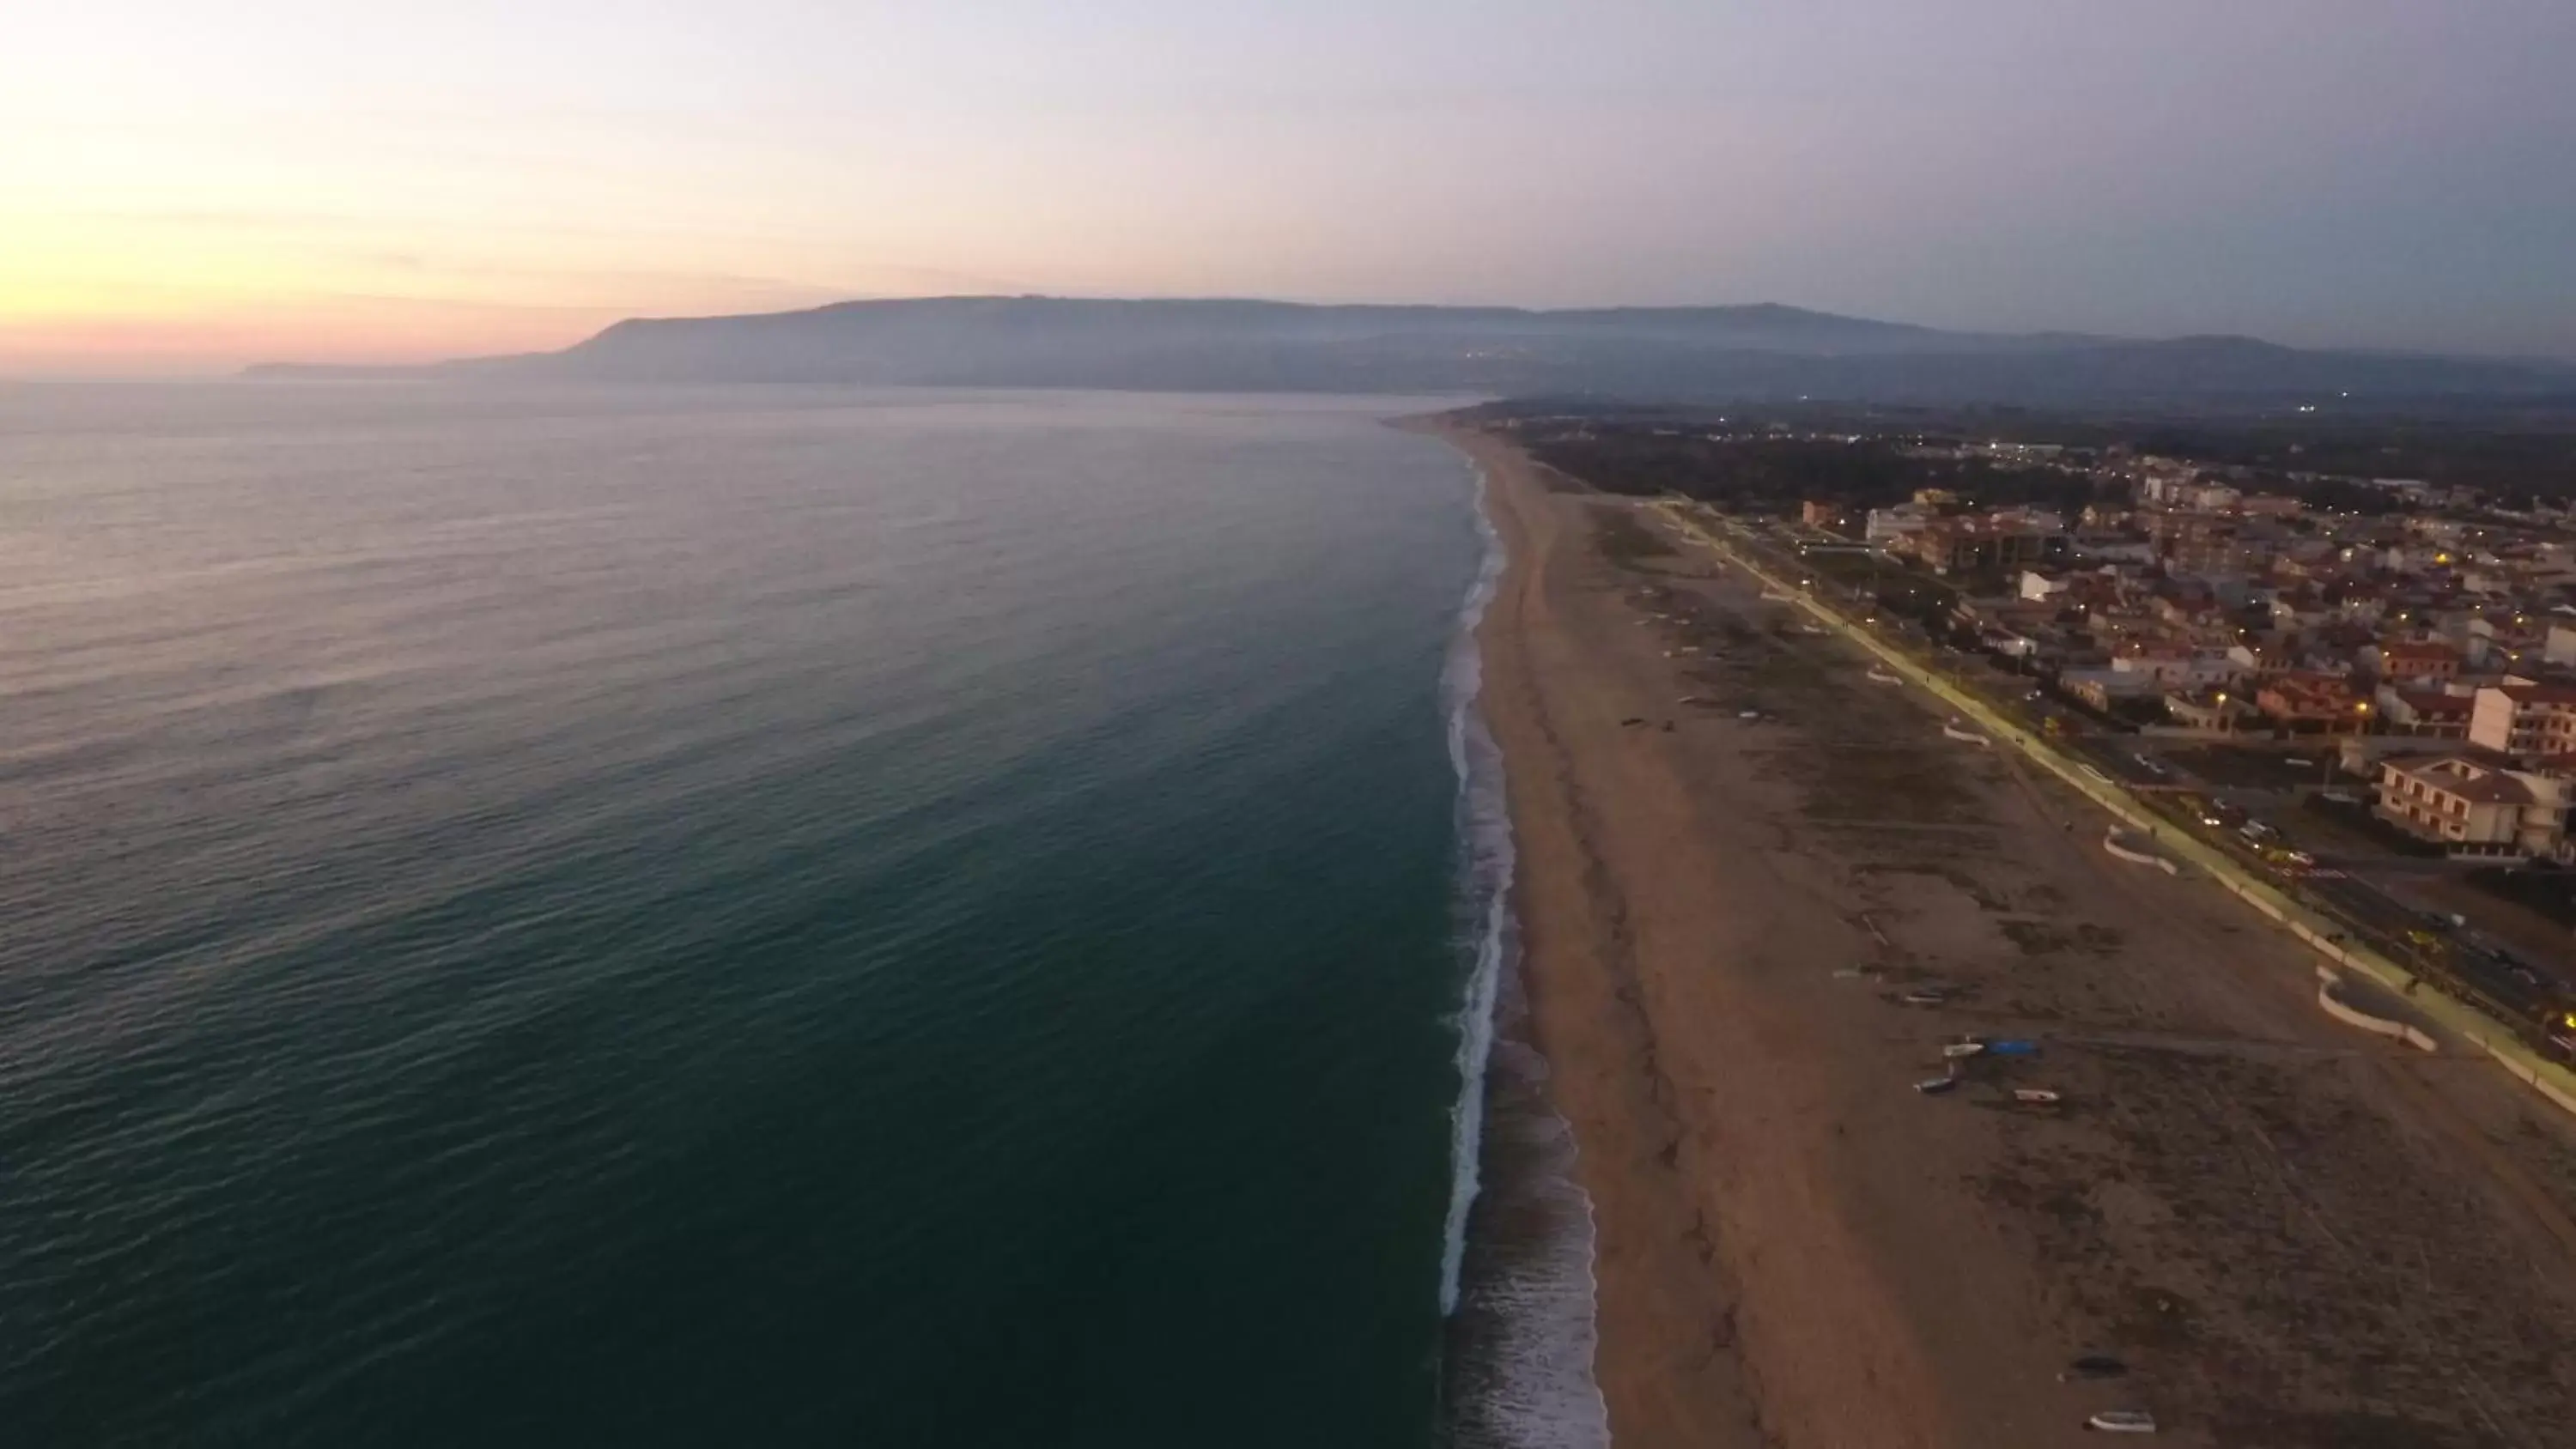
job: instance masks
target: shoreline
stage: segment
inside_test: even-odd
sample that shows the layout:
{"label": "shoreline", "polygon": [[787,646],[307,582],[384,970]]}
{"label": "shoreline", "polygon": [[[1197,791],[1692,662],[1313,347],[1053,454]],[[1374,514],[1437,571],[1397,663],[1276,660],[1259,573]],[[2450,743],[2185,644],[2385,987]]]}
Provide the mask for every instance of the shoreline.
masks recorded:
{"label": "shoreline", "polygon": [[[1859,683],[1859,665],[1765,621],[1772,610],[1617,500],[1559,487],[1502,438],[1437,421],[1416,423],[1476,464],[1507,566],[1479,627],[1483,709],[1506,765],[1530,1031],[1596,1220],[1597,1379],[1617,1445],[2075,1445],[2088,1412],[2145,1406],[2183,1443],[2329,1443],[2367,1432],[2417,1433],[2421,1442],[2545,1443],[2576,1368],[2528,1355],[2523,1325],[2576,1332],[2576,1270],[2549,1217],[2576,1203],[2576,1142],[2491,1081],[2442,1061],[2406,1063],[2322,1017],[2296,944],[2257,933],[2202,884],[2122,879],[2109,856],[2061,844],[2096,823],[2074,794],[1996,758],[1947,746],[1915,693]],[[2001,1029],[2045,1040],[2038,1084],[2067,1093],[2066,1109],[2016,1113],[1999,1077],[1940,1100],[1913,1094],[1945,1031]],[[2056,1370],[2086,1351],[2116,1351],[2138,1372],[2111,1386],[2059,1384]],[[1897,1005],[1891,984],[1938,979],[1960,995],[1936,1009]],[[2421,1255],[2413,1281],[2393,1298],[2365,1267]],[[2462,1374],[2453,1345],[2471,1345],[2492,1372]],[[2486,1140],[2509,1134],[2524,1160],[2506,1160]],[[2480,1241],[2453,1244],[2468,1214]]]}
{"label": "shoreline", "polygon": [[1472,462],[1477,524],[1486,552],[1465,606],[1450,668],[1450,749],[1459,784],[1462,928],[1477,950],[1459,1018],[1460,1101],[1453,1110],[1453,1199],[1443,1245],[1445,1443],[1460,1449],[1606,1449],[1607,1411],[1593,1373],[1597,1336],[1594,1209],[1577,1175],[1572,1130],[1548,1100],[1545,1058],[1534,1048],[1516,909],[1517,854],[1504,765],[1488,719],[1483,624],[1508,575],[1511,558],[1485,468]]}

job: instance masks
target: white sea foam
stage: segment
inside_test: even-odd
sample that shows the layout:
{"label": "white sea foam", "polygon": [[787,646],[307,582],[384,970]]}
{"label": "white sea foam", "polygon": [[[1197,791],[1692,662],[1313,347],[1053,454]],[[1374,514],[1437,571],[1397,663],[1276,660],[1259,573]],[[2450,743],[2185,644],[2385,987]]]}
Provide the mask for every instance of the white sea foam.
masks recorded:
{"label": "white sea foam", "polygon": [[[1482,675],[1476,632],[1503,574],[1506,550],[1487,513],[1490,482],[1479,468],[1477,521],[1485,550],[1443,672],[1449,751],[1458,782],[1460,924],[1473,956],[1457,1020],[1460,1094],[1453,1108],[1453,1183],[1445,1230],[1440,1291],[1443,1314],[1457,1317],[1464,1302],[1477,1323],[1454,1342],[1471,1343],[1476,1363],[1453,1366],[1457,1442],[1535,1449],[1600,1449],[1608,1443],[1606,1412],[1592,1371],[1597,1344],[1591,1203],[1575,1177],[1571,1131],[1543,1102],[1544,1062],[1527,1045],[1499,1038],[1502,1024],[1523,1014],[1514,978],[1518,932],[1510,910],[1515,861],[1500,752],[1479,707]],[[1499,1128],[1508,1132],[1515,1179],[1507,1184],[1516,1240],[1478,1254],[1479,1282],[1466,1284],[1470,1219],[1481,1189],[1491,1074],[1500,1063],[1518,1106]]]}
{"label": "white sea foam", "polygon": [[1445,1227],[1440,1293],[1444,1315],[1457,1308],[1468,1217],[1478,1190],[1486,1073],[1491,1056],[1496,1005],[1505,952],[1514,851],[1502,786],[1499,753],[1479,708],[1482,670],[1476,634],[1480,621],[1497,588],[1505,561],[1505,549],[1482,509],[1485,480],[1479,470],[1477,523],[1484,547],[1479,570],[1467,596],[1445,666],[1443,684],[1449,754],[1458,782],[1458,821],[1463,849],[1459,878],[1463,920],[1470,925],[1475,953],[1458,1016],[1460,1095],[1453,1108],[1453,1185]]}

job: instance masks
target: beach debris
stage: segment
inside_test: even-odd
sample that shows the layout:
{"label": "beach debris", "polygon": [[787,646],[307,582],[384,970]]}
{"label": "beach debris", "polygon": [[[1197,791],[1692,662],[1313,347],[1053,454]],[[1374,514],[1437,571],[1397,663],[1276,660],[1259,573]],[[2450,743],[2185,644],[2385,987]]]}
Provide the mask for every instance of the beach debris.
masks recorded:
{"label": "beach debris", "polygon": [[1866,677],[1873,681],[1890,685],[1900,685],[1904,682],[1901,677],[1885,670],[1873,667],[1867,671]]}
{"label": "beach debris", "polygon": [[1748,709],[1739,712],[1738,718],[1744,720],[1757,721],[1762,718],[1761,711],[1753,709]]}
{"label": "beach debris", "polygon": [[1919,1081],[1914,1084],[1914,1090],[1926,1096],[1941,1095],[1952,1091],[1958,1084],[1958,1079],[1952,1075]]}
{"label": "beach debris", "polygon": [[2086,1428],[2100,1431],[2151,1434],[2157,1432],[2157,1425],[2152,1415],[2143,1410],[2113,1409],[2096,1412],[2086,1420]]}
{"label": "beach debris", "polygon": [[1955,1060],[1971,1057],[1984,1053],[1987,1049],[1987,1044],[1980,1041],[1963,1041],[1946,1044],[1941,1049],[1944,1057]]}
{"label": "beach debris", "polygon": [[2113,1356],[2100,1354],[2087,1354],[2076,1358],[2058,1375],[2061,1382],[2100,1380],[2125,1376],[2129,1370],[2125,1362]]}
{"label": "beach debris", "polygon": [[2039,1043],[2023,1039],[2003,1039],[1983,1043],[1986,1053],[2001,1057],[2034,1057],[2040,1054]]}
{"label": "beach debris", "polygon": [[1620,720],[1620,726],[1624,728],[1637,726],[1646,723],[1645,718],[1638,716],[1631,716]]}
{"label": "beach debris", "polygon": [[2020,1103],[2034,1105],[2056,1105],[2062,1100],[2061,1094],[2053,1090],[2036,1088],[2015,1088],[2012,1093],[2014,1100]]}
{"label": "beach debris", "polygon": [[1951,988],[1935,986],[1914,988],[1901,993],[1897,999],[1903,1004],[1917,1006],[1937,1006],[1945,1003],[1955,994]]}
{"label": "beach debris", "polygon": [[1831,974],[1834,979],[1845,980],[1877,980],[1884,974],[1879,968],[1868,966],[1847,966],[1834,969]]}

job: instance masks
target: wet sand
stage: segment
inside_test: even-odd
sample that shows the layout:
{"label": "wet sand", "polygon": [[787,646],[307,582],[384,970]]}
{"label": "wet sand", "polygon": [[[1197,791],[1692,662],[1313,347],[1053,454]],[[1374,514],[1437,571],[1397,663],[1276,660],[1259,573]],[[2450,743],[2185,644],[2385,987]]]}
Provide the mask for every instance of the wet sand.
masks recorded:
{"label": "wet sand", "polygon": [[[1489,477],[1488,505],[1513,559],[1483,626],[1486,711],[1507,763],[1532,1028],[1556,1107],[1572,1125],[1597,1225],[1599,1380],[1620,1447],[2078,1445],[2096,1408],[2150,1409],[2170,1444],[2411,1446],[2576,1444],[2576,1134],[2483,1062],[2421,1055],[2331,1023],[2316,1007],[2310,958],[2214,888],[2111,858],[2091,807],[2007,757],[1944,738],[1927,700],[1869,679],[1846,645],[1799,632],[1782,608],[1664,537],[1648,514],[1544,476],[1500,439],[1451,431]],[[1941,1097],[1911,1090],[1943,1069],[1942,1039],[1964,1031],[2032,1038],[2037,1058],[1985,1064]],[[2068,1359],[2116,1353],[2134,1372],[2114,1383],[2060,1383]],[[2055,1107],[2016,1103],[2014,1086],[2061,1092]],[[1949,991],[1937,1006],[1902,999],[1926,985]]]}

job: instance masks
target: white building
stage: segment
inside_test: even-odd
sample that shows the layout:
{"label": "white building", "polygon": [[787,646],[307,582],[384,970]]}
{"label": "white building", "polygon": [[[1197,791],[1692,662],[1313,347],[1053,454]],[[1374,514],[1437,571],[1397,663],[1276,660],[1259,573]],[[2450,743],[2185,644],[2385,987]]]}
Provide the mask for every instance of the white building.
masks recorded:
{"label": "white building", "polygon": [[1874,546],[1883,546],[1921,532],[1931,524],[1935,516],[1931,510],[1922,505],[1909,503],[1882,509],[1873,509],[1868,513],[1864,533],[1865,541]]}
{"label": "white building", "polygon": [[2503,769],[2464,757],[2389,759],[2381,764],[2377,808],[2379,815],[2420,838],[2440,843],[2456,854],[2532,857],[2553,854],[2564,840],[2568,803],[2564,794],[2565,782],[2546,776]]}

